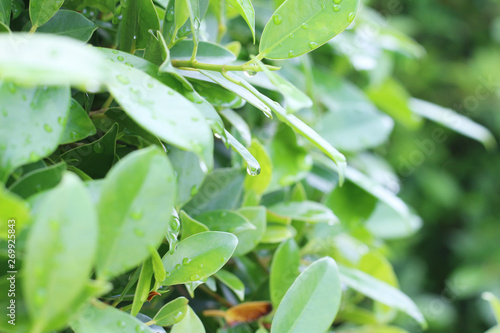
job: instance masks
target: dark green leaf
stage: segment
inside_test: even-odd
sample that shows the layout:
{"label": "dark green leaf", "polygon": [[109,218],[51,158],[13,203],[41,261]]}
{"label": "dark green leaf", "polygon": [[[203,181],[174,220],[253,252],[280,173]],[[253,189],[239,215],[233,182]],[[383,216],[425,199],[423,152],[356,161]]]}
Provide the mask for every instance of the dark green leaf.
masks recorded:
{"label": "dark green leaf", "polygon": [[303,201],[299,202],[293,201],[291,202],[281,202],[268,208],[271,212],[279,216],[288,217],[294,220],[309,222],[324,222],[330,224],[338,223],[338,219],[329,208],[319,203],[311,201]]}
{"label": "dark green leaf", "polygon": [[252,33],[252,35],[254,43],[255,43],[255,13],[252,2],[251,0],[228,0],[228,4],[237,10],[244,19],[248,25]]}
{"label": "dark green leaf", "polygon": [[236,295],[240,301],[244,300],[245,291],[245,287],[242,281],[235,275],[225,270],[221,269],[215,275],[215,277],[232,290]]}
{"label": "dark green leaf", "polygon": [[[229,51],[220,45],[208,42],[199,42],[198,46],[197,55],[196,59],[200,62],[205,63],[216,64],[220,64],[222,65],[227,64],[236,60],[236,57]],[[193,50],[193,40],[184,40],[175,44],[175,46],[170,49],[170,55],[172,59],[181,60],[190,60]]]}
{"label": "dark green leaf", "polygon": [[63,4],[63,0],[31,0],[29,3],[29,11],[32,25],[37,27],[41,26],[51,19],[56,13]]}
{"label": "dark green leaf", "polygon": [[168,155],[176,172],[177,176],[178,191],[176,201],[176,206],[182,206],[192,198],[199,191],[200,187],[203,182],[205,175],[201,169],[199,159],[195,154],[178,149],[171,149]]}
{"label": "dark green leaf", "polygon": [[155,31],[160,29],[159,19],[152,0],[128,0],[122,2],[122,19],[119,30],[119,44],[121,50],[133,53],[137,49],[145,49],[150,35],[148,31],[151,30]]}
{"label": "dark green leaf", "polygon": [[74,142],[79,141],[89,136],[96,134],[96,129],[94,125],[85,111],[79,103],[75,100],[71,98],[70,111],[69,109],[68,119],[61,138],[59,144],[65,144]]}
{"label": "dark green leaf", "polygon": [[66,164],[62,161],[61,163],[45,168],[35,170],[25,175],[10,186],[9,190],[14,193],[25,199],[37,193],[53,188],[61,181],[64,171],[66,171]]}
{"label": "dark green leaf", "polygon": [[38,32],[49,33],[57,35],[70,37],[87,43],[96,29],[97,29],[97,25],[78,12],[67,10],[59,10],[49,21],[37,29]]}
{"label": "dark green leaf", "polygon": [[89,144],[83,145],[68,151],[60,156],[68,165],[78,168],[93,178],[103,178],[111,168],[115,159],[116,140],[118,129],[118,125],[115,123],[105,135],[99,139]]}
{"label": "dark green leaf", "polygon": [[12,0],[0,0],[0,22],[4,24],[8,27],[10,25],[11,9],[11,4]]}
{"label": "dark green leaf", "polygon": [[[19,233],[28,223],[30,218],[30,214],[28,204],[18,196],[8,191],[0,184],[0,218],[4,221],[8,221],[15,217],[16,225],[15,231]],[[0,227],[0,239],[7,239],[8,233],[8,223],[3,223]]]}
{"label": "dark green leaf", "polygon": [[198,221],[192,218],[183,211],[182,210],[180,214],[181,222],[181,239],[184,239],[195,234],[207,231],[209,231],[208,227],[205,226],[205,225]]}

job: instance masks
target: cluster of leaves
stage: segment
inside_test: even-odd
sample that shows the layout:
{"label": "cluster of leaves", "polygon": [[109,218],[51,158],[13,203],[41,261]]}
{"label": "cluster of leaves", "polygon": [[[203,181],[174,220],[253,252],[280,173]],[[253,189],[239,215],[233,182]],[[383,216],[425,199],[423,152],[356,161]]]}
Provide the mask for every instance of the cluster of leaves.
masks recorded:
{"label": "cluster of leaves", "polygon": [[[363,7],[352,26],[360,3],[355,0],[280,1],[136,0],[31,0],[0,0],[0,194],[1,220],[16,219],[16,254],[5,250],[5,271],[19,269],[16,297],[16,326],[2,320],[0,327],[7,332],[41,332],[70,329],[76,332],[253,332],[326,332],[334,325],[337,332],[406,332],[390,323],[398,320],[409,328],[425,327],[425,319],[412,300],[398,289],[398,282],[387,256],[391,252],[385,241],[412,235],[421,225],[420,219],[397,195],[397,176],[380,155],[396,122],[415,130],[426,117],[491,146],[495,143],[487,129],[436,105],[413,98],[391,76],[390,66],[384,66],[390,57],[419,57],[423,51],[414,41],[389,26],[376,12]],[[359,47],[367,25],[379,24],[379,35]],[[0,230],[4,250],[12,238],[5,223]],[[2,295],[7,294],[10,282],[4,277],[0,283]],[[414,318],[397,319],[398,310]],[[4,309],[10,300],[1,298]],[[281,64],[270,61],[292,59]],[[350,29],[331,40],[350,25]]]}

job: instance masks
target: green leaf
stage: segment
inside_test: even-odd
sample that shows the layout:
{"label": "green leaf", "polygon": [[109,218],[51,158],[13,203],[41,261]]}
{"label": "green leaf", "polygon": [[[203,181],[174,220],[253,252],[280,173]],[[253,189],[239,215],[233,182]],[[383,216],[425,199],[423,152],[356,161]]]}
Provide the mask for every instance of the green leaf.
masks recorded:
{"label": "green leaf", "polygon": [[121,311],[113,307],[101,303],[97,303],[94,305],[87,305],[78,318],[71,324],[71,328],[77,333],[93,333],[97,332],[102,333],[116,333],[117,331],[125,333],[153,333],[153,331],[146,325],[126,312]]}
{"label": "green leaf", "polygon": [[255,43],[255,13],[253,5],[251,0],[228,0],[228,4],[237,10],[239,14],[243,17],[250,29],[252,34],[253,40],[254,45]]}
{"label": "green leaf", "polygon": [[6,181],[9,174],[16,168],[24,164],[35,162],[51,154],[57,147],[64,129],[70,102],[70,92],[69,87],[54,87],[22,88],[11,82],[0,83],[0,117],[2,117],[2,128],[0,132],[0,181]]}
{"label": "green leaf", "polygon": [[216,210],[204,213],[200,215],[196,216],[196,220],[199,221],[208,227],[211,231],[222,231],[232,233],[236,235],[236,237],[238,233],[244,232],[255,229],[254,225],[249,222],[245,217],[235,212],[224,210]]}
{"label": "green leaf", "polygon": [[29,3],[29,8],[30,18],[33,26],[37,27],[41,26],[51,19],[56,13],[63,4],[63,0],[31,0]]}
{"label": "green leaf", "polygon": [[295,237],[297,231],[291,226],[282,224],[274,223],[268,223],[265,232],[261,241],[263,243],[280,243],[288,239]]}
{"label": "green leaf", "polygon": [[279,305],[282,299],[299,274],[300,258],[299,249],[296,243],[293,239],[288,239],[280,245],[274,253],[270,268],[270,276],[269,281],[270,295],[272,303],[275,308]]}
{"label": "green leaf", "polygon": [[48,331],[62,328],[70,316],[82,304],[75,304],[75,300],[84,289],[90,275],[94,261],[97,242],[97,218],[91,198],[82,182],[73,174],[67,173],[58,187],[47,193],[38,206],[34,218],[34,222],[29,234],[26,249],[26,253],[23,267],[24,273],[23,279],[26,302],[33,321],[34,331]]}
{"label": "green leaf", "polygon": [[249,151],[259,162],[261,166],[261,171],[259,175],[253,176],[247,175],[244,184],[246,191],[254,190],[256,194],[261,195],[266,190],[269,185],[271,181],[272,174],[273,168],[271,159],[266,149],[257,139],[253,139]]}
{"label": "green leaf", "polygon": [[10,25],[11,9],[11,4],[12,0],[0,0],[0,23],[6,24],[4,25],[8,27]]}
{"label": "green leaf", "polygon": [[201,21],[200,4],[200,0],[175,0],[175,19],[176,31],[178,31],[184,24],[188,18],[190,19],[191,31],[193,35],[193,44],[198,46],[199,40],[199,30]]}
{"label": "green leaf", "polygon": [[165,278],[166,276],[166,272],[165,272],[161,258],[157,250],[150,247],[149,249],[151,254],[151,262],[152,262],[155,279],[157,284],[161,283]]}
{"label": "green leaf", "polygon": [[41,32],[70,37],[81,41],[85,43],[88,42],[94,32],[98,27],[97,25],[78,12],[67,10],[59,10],[49,21],[38,28],[36,32]]}
{"label": "green leaf", "polygon": [[271,328],[271,332],[298,332],[323,333],[331,326],[340,306],[342,291],[339,274],[335,261],[330,258],[323,258],[313,263],[303,272],[299,276],[287,291],[276,311]]}
{"label": "green leaf", "polygon": [[266,212],[265,207],[259,206],[261,207],[244,207],[240,208],[237,212],[241,215],[245,217],[256,228],[247,230],[238,234],[238,245],[235,251],[234,256],[241,256],[246,254],[255,248],[263,238],[266,228]]}
{"label": "green leaf", "polygon": [[299,0],[286,0],[275,12],[272,17],[266,25],[262,34],[259,50],[261,55],[270,59],[286,59],[296,57],[311,51],[316,48],[325,43],[346,29],[354,19],[359,4],[359,0],[346,0],[339,4],[324,0],[303,1]]}
{"label": "green leaf", "polygon": [[66,164],[63,162],[50,166],[46,168],[37,169],[24,175],[10,186],[9,190],[14,193],[25,199],[37,193],[48,190],[57,186],[63,178],[63,174],[66,170]]}
{"label": "green leaf", "polygon": [[297,137],[293,130],[288,126],[281,124],[277,129],[270,146],[269,151],[272,162],[272,176],[268,191],[271,191],[297,182],[304,178],[312,168],[312,159],[307,150],[297,142]]}
{"label": "green leaf", "polygon": [[481,125],[474,122],[468,118],[461,115],[450,109],[442,107],[432,103],[414,98],[411,98],[409,104],[410,109],[417,114],[442,125],[456,132],[478,141],[482,143],[487,149],[492,150],[496,147],[496,142],[494,137],[488,129]]}
{"label": "green leaf", "polygon": [[94,49],[84,45],[79,41],[66,37],[47,34],[38,34],[30,35],[23,33],[15,33],[11,34],[0,34],[0,50],[10,50],[6,52],[0,52],[0,73],[4,79],[30,86],[39,85],[72,85],[84,90],[95,92],[99,90],[109,77],[108,65],[100,54]]}
{"label": "green leaf", "polygon": [[414,318],[425,329],[427,325],[425,320],[421,312],[411,299],[399,290],[363,272],[356,269],[340,266],[339,270],[342,282],[359,292],[379,302],[404,312]]}
{"label": "green leaf", "polygon": [[311,201],[302,201],[300,202],[282,202],[269,207],[268,209],[275,214],[282,217],[288,217],[294,220],[314,223],[317,222],[324,222],[330,224],[339,223],[338,219],[329,208],[319,203]]}
{"label": "green leaf", "polygon": [[148,297],[150,291],[151,285],[151,280],[154,273],[152,263],[149,259],[143,262],[140,273],[135,292],[131,310],[131,315],[136,317],[143,305],[146,301]]}
{"label": "green leaf", "polygon": [[175,324],[172,328],[171,333],[204,333],[206,332],[203,324],[194,311],[188,305],[187,312],[185,316],[179,323]]}
{"label": "green leaf", "polygon": [[137,49],[142,49],[146,48],[150,35],[148,31],[150,30],[155,31],[160,29],[159,18],[152,0],[128,0],[126,1],[122,1],[122,18],[119,29],[119,45],[121,50],[133,53]]}
{"label": "green leaf", "polygon": [[5,222],[0,225],[0,239],[7,239],[9,227],[7,226],[9,225],[8,221],[14,219],[15,221],[15,230],[18,234],[27,225],[30,219],[30,213],[28,204],[23,200],[16,195],[8,191],[0,184],[0,218]]}
{"label": "green leaf", "polygon": [[237,238],[232,234],[223,232],[209,231],[196,234],[185,239],[179,242],[175,251],[171,250],[163,257],[163,264],[167,273],[167,276],[162,285],[173,285],[191,282],[201,281],[217,272],[231,257],[237,245]]}
{"label": "green leaf", "polygon": [[196,153],[204,163],[208,170],[212,169],[213,165],[212,151],[213,147],[213,135],[204,118],[193,104],[181,95],[150,76],[134,68],[116,63],[113,67],[113,74],[108,81],[108,87],[110,91],[131,118],[144,128],[161,139],[183,149]]}
{"label": "green leaf", "polygon": [[365,223],[366,229],[372,233],[376,237],[384,239],[393,239],[404,238],[414,234],[422,227],[422,221],[420,217],[410,212],[404,215],[397,211],[385,202],[378,202],[375,207],[375,209]]}
{"label": "green leaf", "polygon": [[333,210],[343,224],[350,225],[355,225],[368,219],[374,210],[377,202],[377,199],[372,195],[350,181],[346,181],[342,187],[337,187],[325,197],[324,203],[326,206]]}
{"label": "green leaf", "polygon": [[104,279],[110,279],[134,267],[149,256],[149,247],[157,247],[170,227],[169,223],[175,198],[176,187],[173,169],[169,161],[161,150],[154,146],[131,153],[124,158],[109,172],[102,185],[100,199],[97,205],[100,225],[97,271],[98,276]]}
{"label": "green leaf", "polygon": [[411,129],[415,129],[421,124],[421,120],[419,116],[413,113],[409,106],[410,96],[403,86],[396,81],[391,79],[388,79],[381,84],[369,87],[366,91],[367,96],[383,111],[405,126]]}
{"label": "green leaf", "polygon": [[228,271],[221,269],[214,276],[218,279],[235,293],[239,300],[242,301],[244,300],[245,292],[245,286],[241,280],[235,275],[231,273]]}
{"label": "green leaf", "polygon": [[96,134],[96,129],[94,125],[88,115],[79,103],[75,100],[71,99],[70,107],[67,121],[61,138],[59,144],[66,144],[82,140],[89,136]]}
{"label": "green leaf", "polygon": [[236,208],[241,196],[243,189],[243,184],[245,176],[242,170],[239,169],[224,168],[220,169],[217,169],[206,177],[202,185],[198,190],[196,194],[183,208],[189,215],[194,216],[217,209],[231,209]]}
{"label": "green leaf", "polygon": [[198,191],[205,177],[205,175],[200,167],[199,159],[197,158],[195,154],[177,149],[171,149],[168,155],[176,172],[177,176],[178,191],[176,201],[176,206],[182,206],[192,198]]}
{"label": "green leaf", "polygon": [[92,178],[103,178],[111,168],[115,159],[116,141],[118,129],[118,125],[115,123],[107,133],[99,139],[89,144],[83,145],[68,151],[60,156],[70,166],[76,167],[84,172]]}
{"label": "green leaf", "polygon": [[199,233],[209,231],[208,227],[205,226],[205,225],[198,221],[192,218],[187,214],[183,211],[180,212],[181,224],[181,239],[183,240],[186,238]]}
{"label": "green leaf", "polygon": [[494,294],[489,292],[485,292],[482,296],[483,299],[489,302],[496,320],[499,325],[500,323],[500,302],[499,298],[494,295]]}
{"label": "green leaf", "polygon": [[117,0],[64,0],[64,7],[67,8],[78,11],[82,11],[87,7],[93,7],[98,9],[104,13],[114,13],[115,7]]}
{"label": "green leaf", "polygon": [[[224,65],[236,60],[236,58],[233,53],[232,53],[225,48],[217,44],[206,42],[201,41],[198,45],[196,60],[203,63],[216,64]],[[170,50],[170,55],[172,59],[179,60],[190,60],[192,55],[194,46],[192,40],[184,40],[175,44]]]}
{"label": "green leaf", "polygon": [[232,92],[212,82],[197,80],[192,80],[191,83],[194,88],[199,95],[216,107],[229,108],[238,108],[244,105],[246,103],[241,98]]}
{"label": "green leaf", "polygon": [[184,297],[178,297],[163,306],[156,314],[153,319],[154,324],[161,326],[168,326],[176,324],[180,322],[186,315],[188,311],[188,300]]}

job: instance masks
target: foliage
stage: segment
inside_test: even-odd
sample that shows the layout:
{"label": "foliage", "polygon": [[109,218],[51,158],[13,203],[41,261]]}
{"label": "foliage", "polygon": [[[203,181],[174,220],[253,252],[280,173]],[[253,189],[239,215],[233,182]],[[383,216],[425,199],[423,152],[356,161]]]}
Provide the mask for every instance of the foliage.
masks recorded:
{"label": "foliage", "polygon": [[[2,250],[15,243],[16,253],[3,251],[3,272],[18,270],[16,289],[16,326],[2,320],[1,331],[38,333],[51,331],[98,332],[305,332],[418,332],[427,327],[426,319],[413,300],[401,291],[391,263],[393,240],[412,237],[423,224],[413,209],[398,197],[398,177],[386,159],[391,153],[389,137],[395,131],[419,132],[427,118],[494,149],[496,141],[487,129],[447,108],[415,98],[392,75],[392,63],[422,57],[423,47],[391,26],[381,15],[356,0],[309,1],[107,0],[0,0],[0,205]],[[360,47],[359,42],[369,26],[378,26],[378,35]],[[432,131],[432,143],[441,143],[445,131]],[[0,283],[2,295],[8,294],[9,280],[3,276]],[[15,239],[7,226],[7,220],[16,220]],[[0,302],[4,310],[11,301],[4,297]]]}

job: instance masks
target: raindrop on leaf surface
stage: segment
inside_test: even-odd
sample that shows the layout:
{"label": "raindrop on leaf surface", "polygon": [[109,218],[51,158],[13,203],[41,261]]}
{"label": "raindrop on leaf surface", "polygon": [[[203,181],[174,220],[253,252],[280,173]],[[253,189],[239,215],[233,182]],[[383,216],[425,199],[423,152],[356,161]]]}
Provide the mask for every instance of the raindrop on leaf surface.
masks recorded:
{"label": "raindrop on leaf surface", "polygon": [[273,17],[273,22],[277,25],[281,24],[283,20],[282,16],[278,14],[274,14]]}

